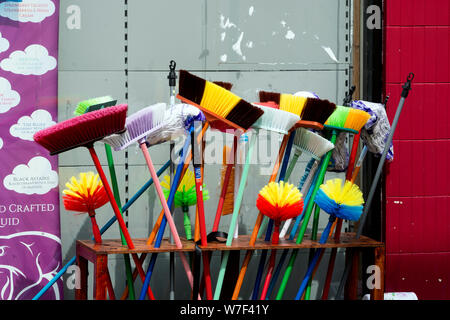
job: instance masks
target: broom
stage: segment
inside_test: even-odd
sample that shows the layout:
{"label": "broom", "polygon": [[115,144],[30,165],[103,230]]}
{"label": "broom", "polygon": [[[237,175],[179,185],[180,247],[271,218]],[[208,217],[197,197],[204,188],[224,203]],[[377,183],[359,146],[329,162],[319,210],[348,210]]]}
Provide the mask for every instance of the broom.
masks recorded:
{"label": "broom", "polygon": [[[273,108],[260,106],[264,113],[252,126],[255,131],[251,136],[241,178],[239,185],[239,189],[234,204],[234,208],[232,218],[230,223],[226,245],[230,246],[232,242],[238,216],[244,192],[249,170],[250,162],[256,140],[261,129],[269,131],[277,132],[286,136],[291,128],[300,120],[299,116],[291,113]],[[225,251],[222,260],[217,282],[214,297],[215,301],[219,299],[229,255],[229,251]],[[279,161],[277,160],[278,164],[275,164],[272,175],[272,179],[274,180],[278,171]],[[284,152],[286,144],[284,141],[281,147],[280,153]]]}
{"label": "broom", "polygon": [[107,193],[108,197],[125,238],[129,249],[135,249],[126,226],[114,197],[94,148],[94,143],[109,135],[123,131],[125,127],[125,122],[127,110],[127,105],[119,105],[87,113],[82,115],[56,124],[35,133],[33,137],[36,142],[48,150],[49,150],[51,155],[57,154],[83,146],[88,149]]}
{"label": "broom", "polygon": [[[325,128],[331,131],[331,135],[330,142],[334,144],[339,132],[349,132],[357,134],[371,116],[363,111],[341,106],[337,106],[336,110],[329,118],[325,124]],[[323,180],[330,160],[332,151],[329,151],[324,157],[323,161],[319,170],[317,180],[312,190],[311,197],[304,214],[302,224],[296,240],[297,245],[301,243],[303,239],[314,205],[314,199]],[[292,253],[278,292],[276,298],[278,301],[282,298],[296,258],[298,253],[298,249],[292,251]],[[314,227],[312,237],[315,237],[316,229]]]}
{"label": "broom", "polygon": [[[282,181],[279,183],[271,182],[261,190],[258,196],[256,205],[260,212],[267,216],[274,221],[274,231],[272,239],[272,244],[275,245],[279,243],[279,232],[281,221],[287,220],[297,216],[301,213],[303,206],[302,194],[291,184],[285,183]],[[265,299],[272,273],[274,268],[277,250],[273,249],[271,254],[268,267],[267,276],[263,286],[261,297],[262,301]]]}
{"label": "broom", "polygon": [[[322,209],[330,215],[328,223],[323,232],[319,243],[322,244],[326,243],[332,226],[336,219],[337,218],[355,221],[359,220],[362,213],[364,200],[363,199],[362,193],[358,187],[350,181],[346,181],[343,186],[341,179],[335,179],[331,180],[328,180],[325,184],[321,185],[314,202]],[[299,300],[307,286],[313,272],[315,266],[324,249],[320,248],[319,250],[316,250],[298,291],[295,299]]]}

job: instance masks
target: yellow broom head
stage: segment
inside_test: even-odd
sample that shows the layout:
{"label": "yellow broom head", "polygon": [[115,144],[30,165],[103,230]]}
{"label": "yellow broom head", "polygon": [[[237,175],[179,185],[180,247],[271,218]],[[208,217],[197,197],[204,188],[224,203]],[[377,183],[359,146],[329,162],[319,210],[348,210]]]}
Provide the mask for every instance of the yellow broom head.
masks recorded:
{"label": "yellow broom head", "polygon": [[88,172],[86,173],[80,173],[78,180],[74,175],[66,185],[67,189],[63,190],[63,202],[66,210],[75,211],[83,213],[93,213],[95,209],[99,208],[106,204],[109,200],[98,174],[94,174],[93,172]]}
{"label": "yellow broom head", "polygon": [[299,116],[303,115],[302,114],[303,109],[306,103],[307,99],[308,98],[300,96],[296,96],[289,94],[281,94],[280,98],[279,109],[281,110],[290,112],[295,114]]}
{"label": "yellow broom head", "polygon": [[281,221],[293,218],[301,214],[303,207],[303,202],[302,195],[298,189],[292,184],[281,181],[280,183],[272,182],[261,189],[258,196],[256,204],[261,213],[276,221]]}
{"label": "yellow broom head", "polygon": [[[234,197],[235,173],[235,169],[234,164],[232,168],[227,187],[221,215],[225,215],[232,214],[234,207]],[[225,177],[226,167],[227,160],[231,151],[231,147],[225,146],[223,150],[223,164],[221,172],[221,185],[223,186],[224,181]]]}
{"label": "yellow broom head", "polygon": [[327,181],[321,185],[315,199],[316,204],[322,209],[331,215],[344,219],[354,221],[358,220],[362,212],[364,201],[362,193],[358,186],[349,181],[347,181],[343,184],[341,179],[336,178]]}

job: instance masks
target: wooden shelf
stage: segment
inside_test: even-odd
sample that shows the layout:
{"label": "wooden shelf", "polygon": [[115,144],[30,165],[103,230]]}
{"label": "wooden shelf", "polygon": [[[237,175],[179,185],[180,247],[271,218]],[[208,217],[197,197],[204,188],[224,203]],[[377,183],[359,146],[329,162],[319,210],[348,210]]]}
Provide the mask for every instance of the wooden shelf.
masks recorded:
{"label": "wooden shelf", "polygon": [[[339,242],[335,242],[334,239],[329,239],[328,243],[323,244],[310,240],[307,234],[301,244],[296,244],[295,241],[287,240],[280,240],[279,244],[274,245],[261,239],[257,240],[254,246],[249,245],[250,235],[241,235],[238,239],[234,239],[231,246],[226,246],[226,243],[210,242],[207,247],[199,246],[203,251],[216,251],[245,250],[296,249],[321,248],[362,248],[366,247],[371,248],[380,247],[384,247],[384,243],[373,240],[367,237],[361,236],[360,239],[354,239],[355,233],[343,233]],[[181,238],[183,248],[179,249],[173,244],[169,243],[167,239],[163,240],[160,248],[154,248],[153,245],[146,245],[147,239],[132,239],[135,246],[134,250],[129,250],[127,247],[122,245],[120,239],[104,239],[102,244],[96,244],[91,240],[77,240],[78,245],[96,254],[115,254],[138,253],[165,252],[176,252],[181,251],[186,252],[190,252],[195,250],[194,242]],[[321,238],[319,233],[318,238]]]}

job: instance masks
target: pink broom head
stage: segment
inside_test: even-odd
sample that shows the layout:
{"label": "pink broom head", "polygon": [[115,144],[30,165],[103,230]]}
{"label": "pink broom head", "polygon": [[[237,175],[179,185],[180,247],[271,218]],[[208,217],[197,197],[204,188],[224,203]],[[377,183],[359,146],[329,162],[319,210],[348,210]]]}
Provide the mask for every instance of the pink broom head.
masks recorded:
{"label": "pink broom head", "polygon": [[282,181],[278,183],[272,182],[262,188],[258,195],[256,205],[260,212],[271,219],[276,223],[296,217],[301,214],[304,205],[303,202],[302,195],[298,189],[293,185]]}
{"label": "pink broom head", "polygon": [[60,153],[82,146],[90,147],[95,142],[102,139],[107,136],[124,131],[127,111],[127,105],[123,104],[90,112],[64,121],[39,131],[35,133],[33,137],[36,142],[45,148],[53,155]]}
{"label": "pink broom head", "polygon": [[66,184],[67,189],[63,190],[63,203],[66,210],[70,211],[74,211],[82,213],[89,213],[90,216],[95,214],[95,210],[109,202],[109,199],[98,174],[94,175],[93,171],[85,173],[80,173],[78,179],[73,176]]}

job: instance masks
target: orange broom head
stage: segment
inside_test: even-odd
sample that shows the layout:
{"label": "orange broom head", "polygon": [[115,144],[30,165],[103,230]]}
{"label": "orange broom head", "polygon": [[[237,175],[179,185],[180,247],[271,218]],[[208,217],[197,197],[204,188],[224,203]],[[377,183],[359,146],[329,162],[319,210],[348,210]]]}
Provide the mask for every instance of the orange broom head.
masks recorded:
{"label": "orange broom head", "polygon": [[93,172],[88,172],[86,173],[80,173],[78,180],[74,175],[66,185],[67,189],[63,190],[63,203],[66,210],[75,211],[82,213],[92,213],[97,209],[108,203],[109,199],[98,174],[94,174]]}
{"label": "orange broom head", "polygon": [[304,205],[303,202],[302,195],[298,189],[293,185],[282,181],[278,183],[272,182],[261,189],[258,196],[256,204],[261,213],[276,221],[281,221],[293,218],[301,214]]}
{"label": "orange broom head", "polygon": [[214,83],[196,76],[184,70],[180,70],[179,85],[179,97],[186,99],[193,103],[203,110],[209,121],[225,121],[237,127],[247,130],[263,114],[262,110],[252,105],[228,90]]}
{"label": "orange broom head", "polygon": [[[233,164],[232,168],[227,187],[221,215],[225,215],[232,214],[234,207],[234,200],[235,168]],[[227,164],[227,160],[231,151],[231,147],[225,146],[223,150],[223,164],[221,172],[221,184],[223,187]]]}

